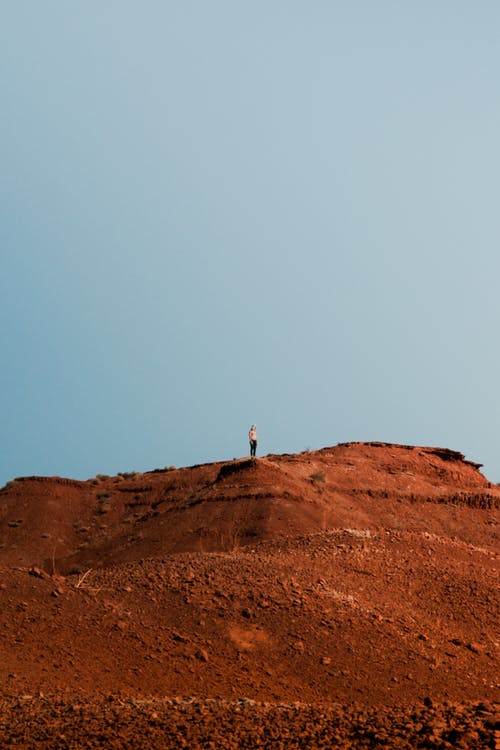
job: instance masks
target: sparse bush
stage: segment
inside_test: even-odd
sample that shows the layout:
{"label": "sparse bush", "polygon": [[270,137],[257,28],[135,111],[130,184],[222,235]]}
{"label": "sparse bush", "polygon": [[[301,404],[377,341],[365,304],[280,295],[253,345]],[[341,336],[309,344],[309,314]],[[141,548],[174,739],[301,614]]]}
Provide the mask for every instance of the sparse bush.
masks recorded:
{"label": "sparse bush", "polygon": [[310,479],[314,482],[325,482],[325,475],[323,472],[317,471],[319,472],[315,472],[310,475]]}

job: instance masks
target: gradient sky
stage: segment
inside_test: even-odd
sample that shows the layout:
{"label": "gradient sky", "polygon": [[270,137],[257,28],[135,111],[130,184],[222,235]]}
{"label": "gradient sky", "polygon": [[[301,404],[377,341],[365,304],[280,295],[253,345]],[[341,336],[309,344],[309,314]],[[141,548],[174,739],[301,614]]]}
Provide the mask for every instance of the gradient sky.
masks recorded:
{"label": "gradient sky", "polygon": [[16,476],[36,474],[86,478],[102,473],[187,465],[246,455],[249,424],[259,426],[259,453],[303,451],[351,440],[377,440],[453,448],[480,462],[491,481],[500,481],[500,348],[498,344],[500,255],[500,4],[495,0],[308,0],[177,0],[43,0],[4,0],[0,5],[0,81],[1,415],[0,484]]}

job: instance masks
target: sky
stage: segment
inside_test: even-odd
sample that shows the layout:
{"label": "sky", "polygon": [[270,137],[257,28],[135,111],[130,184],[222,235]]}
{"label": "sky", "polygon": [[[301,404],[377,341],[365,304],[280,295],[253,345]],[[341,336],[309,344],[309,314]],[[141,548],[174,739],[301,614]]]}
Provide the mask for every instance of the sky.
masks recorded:
{"label": "sky", "polygon": [[490,481],[500,481],[499,212],[500,162],[500,4],[495,0],[307,0],[85,0],[1,0],[0,5],[0,398],[1,420],[0,485],[19,475],[57,475],[78,478],[231,459],[248,454],[248,428],[257,423],[260,454],[302,452],[349,441],[381,441],[452,448],[479,462]]}

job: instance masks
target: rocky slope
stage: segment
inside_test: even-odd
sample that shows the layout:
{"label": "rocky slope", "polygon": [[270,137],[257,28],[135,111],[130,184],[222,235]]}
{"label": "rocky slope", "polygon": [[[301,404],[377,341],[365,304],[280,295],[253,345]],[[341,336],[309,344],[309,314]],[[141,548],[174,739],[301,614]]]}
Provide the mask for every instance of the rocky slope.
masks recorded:
{"label": "rocky slope", "polygon": [[[142,747],[208,746],[207,732],[228,731],[213,747],[275,747],[278,740],[293,748],[314,724],[314,748],[335,738],[338,747],[494,747],[498,665],[498,606],[497,519],[500,490],[458,452],[435,448],[355,443],[313,452],[93,479],[86,482],[55,478],[16,479],[0,491],[0,624],[1,640],[0,681],[8,723],[33,747],[98,746],[73,744],[85,715],[104,727],[111,713],[117,714],[117,741],[131,742],[132,727],[147,722],[143,737],[162,736],[164,745],[143,743]],[[49,744],[36,745],[36,727],[45,726]]]}

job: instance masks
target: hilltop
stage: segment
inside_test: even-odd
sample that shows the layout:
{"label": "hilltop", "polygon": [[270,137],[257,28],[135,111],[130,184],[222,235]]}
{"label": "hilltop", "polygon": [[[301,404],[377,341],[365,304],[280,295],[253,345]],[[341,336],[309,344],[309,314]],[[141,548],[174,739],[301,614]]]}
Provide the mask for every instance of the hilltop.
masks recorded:
{"label": "hilltop", "polygon": [[228,461],[179,469],[172,468],[108,477],[102,475],[84,482],[54,477],[30,477],[14,480],[1,490],[0,534],[2,539],[0,561],[45,567],[48,571],[65,573],[79,568],[104,566],[172,553],[229,551],[269,539],[287,538],[344,527],[376,529],[389,528],[426,531],[475,543],[483,540],[493,530],[484,527],[481,516],[467,511],[497,509],[500,493],[479,471],[480,465],[466,460],[461,453],[441,448],[420,448],[379,443],[349,443],[313,452]]}

